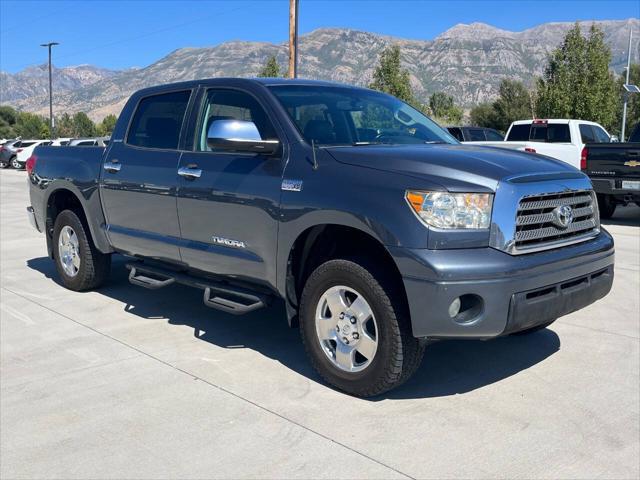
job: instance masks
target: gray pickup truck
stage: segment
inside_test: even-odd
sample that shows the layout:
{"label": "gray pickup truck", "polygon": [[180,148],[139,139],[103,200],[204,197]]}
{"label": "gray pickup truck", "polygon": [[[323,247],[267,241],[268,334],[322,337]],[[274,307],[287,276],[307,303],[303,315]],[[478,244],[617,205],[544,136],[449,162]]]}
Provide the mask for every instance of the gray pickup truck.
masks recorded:
{"label": "gray pickup truck", "polygon": [[394,97],[366,89],[324,82],[272,79],[209,79],[149,88],[135,93],[124,107],[107,148],[39,147],[27,163],[31,204],[28,210],[34,228],[45,234],[48,249],[65,286],[76,291],[97,288],[108,278],[112,253],[129,256],[130,283],[154,290],[180,282],[203,290],[204,305],[233,314],[244,314],[276,302],[283,303],[290,325],[298,326],[312,365],[328,383],[348,393],[364,397],[380,394],[406,381],[419,366],[428,340],[450,338],[489,338],[542,329],[561,316],[593,303],[610,292],[614,273],[613,238],[600,226],[597,205],[589,178],[568,164],[541,156],[495,148],[462,145],[429,118]]}

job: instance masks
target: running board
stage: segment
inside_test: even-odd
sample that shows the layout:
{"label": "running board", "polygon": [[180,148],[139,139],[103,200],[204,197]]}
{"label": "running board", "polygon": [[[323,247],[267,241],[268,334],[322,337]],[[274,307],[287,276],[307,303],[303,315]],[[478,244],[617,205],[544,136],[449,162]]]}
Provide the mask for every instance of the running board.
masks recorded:
{"label": "running board", "polygon": [[130,270],[129,279],[130,283],[149,289],[158,289],[176,283],[202,289],[204,290],[203,301],[206,306],[228,313],[236,315],[242,315],[266,306],[266,296],[254,293],[246,289],[207,279],[197,277],[163,268],[135,263],[133,264],[126,264],[126,268]]}

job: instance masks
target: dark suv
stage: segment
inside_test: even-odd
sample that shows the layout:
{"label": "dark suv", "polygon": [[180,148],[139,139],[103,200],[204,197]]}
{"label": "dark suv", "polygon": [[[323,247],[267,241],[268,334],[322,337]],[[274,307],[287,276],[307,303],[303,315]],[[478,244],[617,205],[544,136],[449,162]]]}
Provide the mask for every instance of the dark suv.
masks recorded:
{"label": "dark suv", "polygon": [[446,128],[452,136],[453,135],[458,141],[465,142],[478,142],[489,141],[493,142],[498,141],[504,141],[504,136],[496,130],[490,128],[482,127],[458,126],[450,126]]}

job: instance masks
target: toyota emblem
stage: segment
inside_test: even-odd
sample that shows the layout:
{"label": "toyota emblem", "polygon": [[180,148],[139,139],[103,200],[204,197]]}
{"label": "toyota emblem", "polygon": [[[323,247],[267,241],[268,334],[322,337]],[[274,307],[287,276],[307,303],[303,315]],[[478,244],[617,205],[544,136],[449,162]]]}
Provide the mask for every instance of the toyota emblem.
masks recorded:
{"label": "toyota emblem", "polygon": [[560,228],[565,229],[570,225],[573,220],[573,210],[571,206],[567,205],[564,205],[557,207],[552,211],[553,217],[553,223]]}

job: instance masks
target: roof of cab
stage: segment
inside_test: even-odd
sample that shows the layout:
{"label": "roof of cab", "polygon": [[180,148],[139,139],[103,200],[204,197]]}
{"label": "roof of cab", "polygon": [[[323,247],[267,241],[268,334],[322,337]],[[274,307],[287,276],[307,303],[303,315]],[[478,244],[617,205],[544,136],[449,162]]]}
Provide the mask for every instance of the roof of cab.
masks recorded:
{"label": "roof of cab", "polygon": [[363,87],[356,86],[342,83],[320,80],[277,78],[250,78],[228,77],[199,79],[173,83],[162,84],[145,88],[137,91],[136,94],[146,94],[155,91],[159,91],[174,90],[182,88],[192,88],[198,85],[216,85],[225,84],[238,86],[250,84],[260,84],[266,86],[295,85],[306,86],[341,87],[346,88],[363,89]]}

